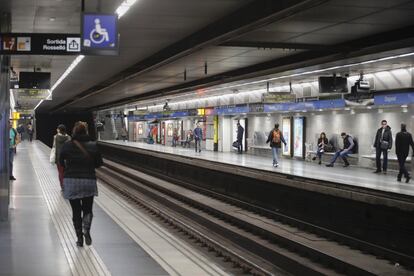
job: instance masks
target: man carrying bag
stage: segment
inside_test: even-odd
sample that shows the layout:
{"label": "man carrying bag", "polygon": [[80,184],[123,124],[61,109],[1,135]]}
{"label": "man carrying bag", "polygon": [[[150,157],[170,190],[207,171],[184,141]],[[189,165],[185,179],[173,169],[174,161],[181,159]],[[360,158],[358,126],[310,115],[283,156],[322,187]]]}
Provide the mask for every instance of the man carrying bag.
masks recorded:
{"label": "man carrying bag", "polygon": [[381,155],[383,155],[383,159],[382,170],[385,175],[387,171],[388,157],[388,150],[392,149],[392,144],[393,142],[391,128],[387,125],[387,121],[382,119],[381,124],[381,128],[378,129],[375,137],[374,146],[376,150],[376,171],[373,173],[381,173]]}

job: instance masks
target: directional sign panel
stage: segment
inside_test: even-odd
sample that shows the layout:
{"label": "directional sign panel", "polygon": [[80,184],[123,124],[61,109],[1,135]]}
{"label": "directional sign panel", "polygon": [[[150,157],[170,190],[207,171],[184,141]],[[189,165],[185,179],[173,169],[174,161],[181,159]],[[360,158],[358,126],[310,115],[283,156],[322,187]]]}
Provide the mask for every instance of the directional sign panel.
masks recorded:
{"label": "directional sign panel", "polygon": [[82,29],[82,52],[87,54],[108,55],[118,55],[118,35],[117,24],[118,18],[116,14],[89,14],[83,14]]}
{"label": "directional sign panel", "polygon": [[52,100],[50,90],[46,89],[12,89],[12,90],[15,94],[19,100]]}
{"label": "directional sign panel", "polygon": [[79,34],[66,34],[34,33],[32,34],[28,33],[12,33],[8,34],[0,34],[0,54],[3,55],[75,55],[81,53],[81,39]]}

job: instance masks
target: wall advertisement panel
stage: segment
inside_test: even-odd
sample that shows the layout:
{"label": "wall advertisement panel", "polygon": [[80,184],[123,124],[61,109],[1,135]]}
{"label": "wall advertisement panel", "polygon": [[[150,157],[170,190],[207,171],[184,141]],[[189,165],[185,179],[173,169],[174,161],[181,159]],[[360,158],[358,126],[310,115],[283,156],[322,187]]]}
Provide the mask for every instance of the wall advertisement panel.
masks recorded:
{"label": "wall advertisement panel", "polygon": [[291,147],[291,135],[292,117],[284,117],[282,121],[282,130],[283,136],[286,142],[286,144],[285,146],[282,142],[282,152],[284,156],[292,156]]}
{"label": "wall advertisement panel", "polygon": [[305,117],[295,117],[293,121],[294,122],[293,127],[294,125],[293,134],[293,156],[295,157],[304,158],[305,154],[305,148],[304,144],[305,138]]}

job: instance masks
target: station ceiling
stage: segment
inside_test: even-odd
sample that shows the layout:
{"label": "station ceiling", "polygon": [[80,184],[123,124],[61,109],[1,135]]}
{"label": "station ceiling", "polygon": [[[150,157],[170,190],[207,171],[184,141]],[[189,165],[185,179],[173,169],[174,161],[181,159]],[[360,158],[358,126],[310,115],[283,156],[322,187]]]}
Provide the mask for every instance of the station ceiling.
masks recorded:
{"label": "station ceiling", "polygon": [[[241,83],[246,79],[255,79],[271,74],[279,74],[287,71],[295,72],[305,67],[322,67],[328,63],[345,63],[356,59],[363,60],[398,53],[412,52],[413,36],[414,1],[400,0],[350,0],[346,1],[332,0],[294,0],[282,1],[258,0],[138,0],[128,13],[120,19],[119,28],[120,36],[120,55],[115,57],[103,56],[87,56],[56,89],[53,94],[53,100],[43,102],[38,111],[51,112],[61,112],[67,110],[86,110],[179,93],[235,81]],[[79,0],[12,0],[11,4],[12,32],[35,32],[79,33],[81,6]],[[12,63],[15,69],[39,67],[43,70],[52,72],[52,83],[56,81],[75,57],[43,56],[13,56]],[[122,1],[102,0],[98,1],[87,1],[86,11],[114,12]],[[414,62],[411,56],[399,62],[409,65]]]}

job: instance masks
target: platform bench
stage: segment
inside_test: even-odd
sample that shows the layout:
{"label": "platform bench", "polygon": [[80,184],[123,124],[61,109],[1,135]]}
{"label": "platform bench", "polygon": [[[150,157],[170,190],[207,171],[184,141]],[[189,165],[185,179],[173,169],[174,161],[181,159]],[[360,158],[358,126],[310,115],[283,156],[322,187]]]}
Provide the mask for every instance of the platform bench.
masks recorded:
{"label": "platform bench", "polygon": [[[350,154],[349,154],[347,158],[350,164],[353,165],[358,165],[358,163],[359,155],[354,153]],[[337,152],[324,152],[324,154],[322,156],[322,162],[325,163],[329,163],[332,158],[332,156]],[[317,157],[316,152],[317,151],[308,151],[307,154],[306,158],[307,160],[312,162],[313,161],[312,159],[313,157]],[[343,162],[342,158],[338,158],[336,161],[336,162],[343,163]],[[317,159],[313,162],[318,162],[319,160]]]}

